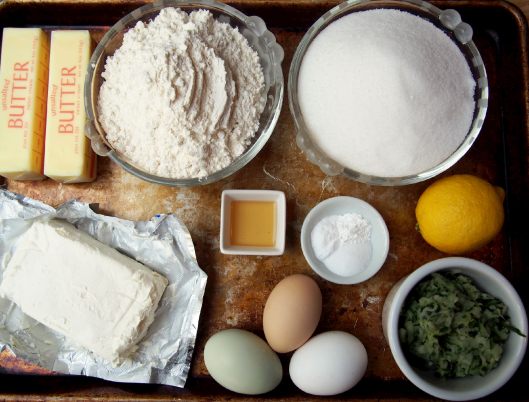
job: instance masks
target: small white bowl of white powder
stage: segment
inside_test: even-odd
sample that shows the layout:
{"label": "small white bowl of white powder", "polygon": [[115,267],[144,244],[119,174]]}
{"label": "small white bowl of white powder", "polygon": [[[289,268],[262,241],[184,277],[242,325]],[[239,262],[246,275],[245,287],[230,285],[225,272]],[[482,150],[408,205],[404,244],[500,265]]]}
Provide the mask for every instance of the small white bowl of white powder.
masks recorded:
{"label": "small white bowl of white powder", "polygon": [[89,121],[88,129],[94,150],[101,155],[108,156],[129,172],[145,180],[161,184],[177,186],[190,186],[218,181],[241,169],[260,151],[272,133],[278,118],[283,99],[282,49],[260,17],[248,17],[234,8],[212,0],[183,1],[169,0],[146,5],[125,16],[110,29],[98,45],[92,57],[85,85],[86,108]]}
{"label": "small white bowl of white powder", "polygon": [[322,16],[307,32],[297,49],[290,68],[288,87],[290,107],[297,129],[297,143],[308,159],[330,175],[342,174],[357,181],[379,185],[400,185],[414,183],[430,178],[444,171],[457,162],[469,149],[478,135],[484,122],[488,101],[488,86],[485,67],[478,51],[472,40],[472,28],[463,22],[455,10],[442,10],[422,0],[350,0],[340,4]]}
{"label": "small white bowl of white powder", "polygon": [[389,249],[389,232],[382,216],[368,203],[357,198],[345,196],[340,196],[325,200],[314,207],[305,218],[301,232],[301,244],[303,253],[307,261],[313,270],[326,280],[339,284],[356,284],[367,280],[376,274],[385,262]]}

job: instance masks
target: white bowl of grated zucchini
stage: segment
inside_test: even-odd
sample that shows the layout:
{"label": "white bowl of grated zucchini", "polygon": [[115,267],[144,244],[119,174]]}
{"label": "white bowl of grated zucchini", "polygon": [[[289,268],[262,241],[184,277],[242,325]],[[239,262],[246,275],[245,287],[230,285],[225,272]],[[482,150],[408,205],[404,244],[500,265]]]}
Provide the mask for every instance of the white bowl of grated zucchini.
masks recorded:
{"label": "white bowl of grated zucchini", "polygon": [[526,312],[522,301],[514,288],[506,278],[493,268],[476,260],[460,257],[450,257],[433,261],[422,266],[398,282],[387,295],[382,314],[383,331],[396,363],[407,378],[420,389],[436,397],[456,401],[462,401],[482,398],[499,389],[511,378],[523,360],[527,345],[528,324]]}

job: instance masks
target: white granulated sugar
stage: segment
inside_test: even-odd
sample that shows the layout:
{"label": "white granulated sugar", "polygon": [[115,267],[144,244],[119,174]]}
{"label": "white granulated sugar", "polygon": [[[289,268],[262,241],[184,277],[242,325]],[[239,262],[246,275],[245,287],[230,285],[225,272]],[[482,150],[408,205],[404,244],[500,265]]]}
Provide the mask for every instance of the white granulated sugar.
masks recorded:
{"label": "white granulated sugar", "polygon": [[302,61],[298,81],[299,103],[310,136],[327,155],[345,167],[367,174],[386,177],[397,177],[416,174],[430,169],[450,156],[463,141],[471,126],[475,105],[474,97],[475,83],[468,65],[462,53],[446,34],[426,20],[405,12],[389,9],[379,9],[349,14],[332,23],[319,34],[310,45]]}
{"label": "white granulated sugar", "polygon": [[188,14],[180,9],[164,8],[155,19],[147,24],[140,22],[124,35],[122,46],[107,61],[102,76],[105,80],[101,87],[98,106],[101,124],[111,145],[135,165],[151,174],[172,178],[199,178],[213,173],[227,166],[246,149],[259,126],[259,119],[265,105],[264,78],[258,55],[240,33],[228,24],[217,21],[208,10],[198,10]]}

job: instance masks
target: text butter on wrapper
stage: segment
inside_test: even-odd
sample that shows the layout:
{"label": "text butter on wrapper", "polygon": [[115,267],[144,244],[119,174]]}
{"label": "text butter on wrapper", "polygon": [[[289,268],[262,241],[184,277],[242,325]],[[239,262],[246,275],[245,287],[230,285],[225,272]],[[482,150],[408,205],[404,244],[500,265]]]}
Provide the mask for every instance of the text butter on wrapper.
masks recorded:
{"label": "text butter on wrapper", "polygon": [[49,43],[47,37],[41,29],[35,28],[4,28],[3,32],[0,71],[1,99],[0,116],[0,175],[16,180],[38,180],[43,178],[44,144],[48,71]]}
{"label": "text butter on wrapper", "polygon": [[44,171],[45,175],[55,180],[66,183],[88,182],[94,180],[96,175],[96,157],[91,148],[89,139],[85,135],[85,129],[84,80],[91,53],[91,43],[89,31],[84,30],[76,31],[52,31],[51,38],[49,78]]}
{"label": "text butter on wrapper", "polygon": [[68,223],[53,220],[48,222],[35,221],[32,225],[19,239],[13,254],[4,271],[0,289],[0,296],[8,298],[18,305],[24,313],[63,335],[68,339],[116,365],[136,350],[136,344],[143,338],[154,319],[157,306],[168,283],[166,278],[134,260],[103,244]]}

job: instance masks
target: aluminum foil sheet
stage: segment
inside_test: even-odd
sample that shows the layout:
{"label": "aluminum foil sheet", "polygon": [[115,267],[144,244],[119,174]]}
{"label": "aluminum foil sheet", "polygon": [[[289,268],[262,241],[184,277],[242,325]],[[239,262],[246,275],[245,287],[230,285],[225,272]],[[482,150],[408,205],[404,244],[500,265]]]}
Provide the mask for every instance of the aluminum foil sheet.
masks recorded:
{"label": "aluminum foil sheet", "polygon": [[0,351],[7,349],[20,358],[46,369],[66,374],[86,375],[119,382],[154,383],[183,387],[189,371],[207,277],[198,265],[191,237],[186,227],[173,215],[157,215],[148,221],[135,222],[97,214],[91,209],[90,205],[73,200],[62,205],[56,209],[32,199],[0,189],[0,279],[20,235],[37,219],[60,219],[65,220],[100,241],[137,260],[166,277],[169,283],[157,309],[155,319],[147,334],[139,344],[138,351],[119,366],[115,367],[83,348],[72,344],[62,336],[27,316],[14,303],[0,297]]}

